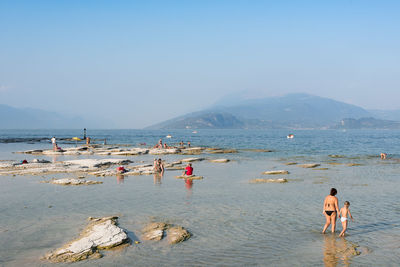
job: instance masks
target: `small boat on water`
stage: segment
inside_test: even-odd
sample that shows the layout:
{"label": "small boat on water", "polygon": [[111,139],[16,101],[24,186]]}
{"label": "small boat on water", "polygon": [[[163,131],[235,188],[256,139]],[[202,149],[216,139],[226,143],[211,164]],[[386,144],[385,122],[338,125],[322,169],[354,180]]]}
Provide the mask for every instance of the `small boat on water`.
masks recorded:
{"label": "small boat on water", "polygon": [[196,131],[191,132],[194,134],[195,134],[198,132]]}
{"label": "small boat on water", "polygon": [[166,138],[172,138],[172,136],[171,135],[167,135]]}
{"label": "small boat on water", "polygon": [[294,134],[290,134],[288,135],[287,136],[288,139],[293,139],[294,138]]}

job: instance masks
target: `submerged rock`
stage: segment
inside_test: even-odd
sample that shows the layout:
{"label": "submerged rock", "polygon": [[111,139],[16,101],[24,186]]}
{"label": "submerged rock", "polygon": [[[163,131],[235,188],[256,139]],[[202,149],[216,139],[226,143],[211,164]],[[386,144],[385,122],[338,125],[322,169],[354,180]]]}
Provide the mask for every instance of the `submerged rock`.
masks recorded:
{"label": "submerged rock", "polygon": [[114,248],[129,243],[129,238],[123,229],[117,226],[117,221],[118,217],[105,217],[100,219],[92,218],[88,218],[91,222],[82,232],[79,238],[68,243],[61,248],[47,254],[42,258],[54,262],[74,262],[89,259],[93,259],[102,257],[99,251]]}
{"label": "submerged rock", "polygon": [[355,163],[349,163],[346,165],[350,167],[355,166],[363,166],[363,164]]}
{"label": "submerged rock", "polygon": [[314,163],[310,164],[305,164],[299,165],[299,167],[306,168],[314,168],[320,166],[320,164]]}
{"label": "submerged rock", "polygon": [[275,179],[269,179],[259,178],[255,178],[257,179],[253,179],[248,182],[251,183],[256,183],[254,184],[263,183],[284,183],[288,182],[288,180],[283,178]]}
{"label": "submerged rock", "polygon": [[271,175],[284,174],[289,174],[289,171],[285,170],[277,170],[273,171],[266,171],[261,174],[267,175]]}
{"label": "submerged rock", "polygon": [[208,153],[213,154],[225,154],[238,153],[238,151],[234,149],[224,149],[226,150],[221,149],[219,150],[212,150],[208,151]]}
{"label": "submerged rock", "polygon": [[255,152],[273,152],[273,150],[265,149],[241,149],[242,151]]}
{"label": "submerged rock", "polygon": [[295,165],[299,163],[296,162],[289,162],[285,163],[285,165]]}

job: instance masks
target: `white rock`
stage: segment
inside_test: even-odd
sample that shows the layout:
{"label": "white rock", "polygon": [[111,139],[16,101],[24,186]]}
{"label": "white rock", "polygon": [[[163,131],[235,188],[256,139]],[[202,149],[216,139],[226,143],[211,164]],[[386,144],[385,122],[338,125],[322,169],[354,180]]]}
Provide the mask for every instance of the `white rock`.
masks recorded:
{"label": "white rock", "polygon": [[100,249],[109,249],[126,243],[130,240],[123,229],[117,226],[117,217],[106,217],[99,219],[90,219],[93,221],[89,225],[81,234],[79,238],[52,252],[46,255],[44,258],[53,262],[73,262],[83,260],[91,257],[96,258],[101,257],[98,251]]}
{"label": "white rock", "polygon": [[187,158],[180,160],[183,162],[190,162],[201,161],[205,159],[203,158]]}

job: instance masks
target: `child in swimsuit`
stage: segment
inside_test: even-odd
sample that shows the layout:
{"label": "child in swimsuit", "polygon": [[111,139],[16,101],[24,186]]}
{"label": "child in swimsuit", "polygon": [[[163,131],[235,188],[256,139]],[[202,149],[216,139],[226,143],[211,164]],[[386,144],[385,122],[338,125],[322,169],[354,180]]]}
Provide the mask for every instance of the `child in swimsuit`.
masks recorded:
{"label": "child in swimsuit", "polygon": [[339,215],[340,218],[341,216],[341,220],[343,228],[343,229],[339,236],[344,236],[345,231],[346,233],[348,223],[348,219],[347,214],[349,215],[352,221],[354,221],[349,209],[350,204],[347,200],[346,202],[345,200],[344,205],[340,210]]}

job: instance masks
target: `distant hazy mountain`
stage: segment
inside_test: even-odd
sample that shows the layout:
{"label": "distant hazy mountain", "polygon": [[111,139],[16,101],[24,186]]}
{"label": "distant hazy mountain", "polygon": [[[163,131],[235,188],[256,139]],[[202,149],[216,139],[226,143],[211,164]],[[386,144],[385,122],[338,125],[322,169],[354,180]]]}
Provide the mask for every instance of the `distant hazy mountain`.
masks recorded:
{"label": "distant hazy mountain", "polygon": [[400,121],[400,110],[368,110],[373,116],[374,117],[379,119],[386,120]]}
{"label": "distant hazy mountain", "polygon": [[[302,128],[326,128],[336,124],[344,118],[354,118],[371,117],[371,113],[360,107],[348,104],[330,99],[306,94],[291,94],[281,97],[273,97],[258,99],[243,99],[239,101],[238,97],[230,97],[232,104],[230,104],[226,101],[219,101],[218,104],[210,108],[194,113],[187,114],[183,116],[149,127],[153,129],[206,128]],[[214,118],[213,123],[206,123],[212,118]],[[219,120],[216,118],[224,118]]]}
{"label": "distant hazy mountain", "polygon": [[25,108],[17,108],[6,105],[0,104],[0,129],[35,129],[44,128],[59,129],[76,128],[93,127],[95,123],[88,122],[80,117],[70,117],[60,114],[52,112],[44,111],[39,109]]}
{"label": "distant hazy mountain", "polygon": [[356,119],[348,118],[344,119],[338,124],[332,127],[334,129],[400,129],[400,122],[398,121],[385,120],[377,119],[370,117],[372,118],[366,118]]}

